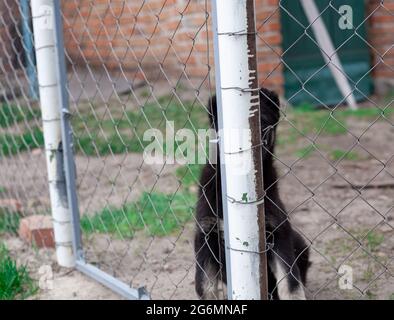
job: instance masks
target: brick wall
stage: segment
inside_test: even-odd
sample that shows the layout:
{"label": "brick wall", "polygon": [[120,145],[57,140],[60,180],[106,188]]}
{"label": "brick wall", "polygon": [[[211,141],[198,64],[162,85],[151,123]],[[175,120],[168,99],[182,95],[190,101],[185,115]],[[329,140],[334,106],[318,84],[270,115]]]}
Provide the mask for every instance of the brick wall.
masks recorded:
{"label": "brick wall", "polygon": [[[172,82],[182,78],[197,79],[205,79],[213,62],[212,41],[207,42],[207,34],[212,40],[211,21],[205,14],[210,11],[209,2],[206,8],[205,0],[151,0],[147,1],[139,0],[81,0],[79,1],[62,1],[65,31],[65,41],[68,55],[74,64],[87,64],[97,67],[104,66],[109,69],[125,72],[133,78],[152,80],[165,75],[172,76]],[[394,27],[394,0],[385,0],[382,7],[380,0],[368,0],[367,11],[368,41],[371,47],[371,63],[373,67],[372,75],[375,80],[375,85],[377,93],[384,93],[394,86],[394,55],[392,31]],[[256,0],[256,14],[258,33],[258,46],[259,78],[262,85],[283,93],[283,66],[280,60],[282,51],[281,44],[280,15],[278,7],[279,0]],[[16,62],[13,44],[18,13],[17,1],[0,1],[0,57],[3,69],[10,70]]]}
{"label": "brick wall", "polygon": [[[63,2],[63,10],[65,17],[65,38],[68,54],[73,62],[88,63],[93,66],[105,66],[110,69],[117,70],[133,71],[137,78],[147,77],[149,81],[159,74],[165,74],[174,78],[184,77],[204,79],[213,63],[211,20],[206,12],[210,13],[210,4],[205,5],[205,0],[195,0],[191,1],[181,0],[152,0],[148,1],[134,0],[114,0],[108,6],[108,1],[96,1]],[[278,0],[256,0],[258,24],[260,35],[258,40],[259,56],[259,70],[260,82],[265,86],[282,91],[283,83],[282,68],[279,57],[281,50],[280,46],[281,40],[279,21],[279,13],[277,9]],[[207,32],[210,40],[207,44]],[[158,71],[160,65],[162,72]]]}
{"label": "brick wall", "polygon": [[382,7],[380,0],[369,0],[368,3],[367,14],[371,16],[368,20],[368,41],[371,47],[371,53],[372,59],[371,63],[373,68],[372,75],[374,79],[375,89],[378,94],[384,94],[388,91],[394,89],[394,39],[393,35],[394,27],[394,0],[385,0]]}
{"label": "brick wall", "polygon": [[107,0],[96,0],[93,7],[90,1],[71,1],[63,2],[63,10],[65,17],[65,40],[68,53],[73,61],[89,64],[95,66],[105,66],[113,70],[134,71],[136,77],[152,79],[159,75],[169,75],[176,77],[205,77],[213,63],[211,43],[207,43],[207,28],[204,1],[196,0],[192,1],[178,0],[153,0],[148,1],[134,0],[119,0],[111,1],[109,6]]}
{"label": "brick wall", "polygon": [[19,19],[19,15],[18,6],[16,1],[7,1],[7,3],[0,1],[0,74],[2,70],[9,71],[18,66],[17,55],[21,52],[15,53],[15,48],[19,50],[18,39],[19,38],[16,32],[18,25]]}
{"label": "brick wall", "polygon": [[284,94],[283,87],[284,87],[283,66],[280,59],[282,52],[281,44],[282,40],[280,24],[280,19],[279,0],[255,0],[256,19],[257,39],[258,63],[258,74],[261,85],[276,91],[281,94]]}

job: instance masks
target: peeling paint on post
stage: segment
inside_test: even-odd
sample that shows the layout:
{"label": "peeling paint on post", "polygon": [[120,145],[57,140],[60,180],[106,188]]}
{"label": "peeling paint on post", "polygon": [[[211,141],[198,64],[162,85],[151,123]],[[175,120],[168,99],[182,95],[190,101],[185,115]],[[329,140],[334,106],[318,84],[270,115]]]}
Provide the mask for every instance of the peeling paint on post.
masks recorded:
{"label": "peeling paint on post", "polygon": [[60,204],[59,205],[65,208],[68,208],[68,199],[67,194],[66,181],[64,169],[64,156],[63,151],[62,142],[60,142],[57,149],[55,156],[56,156],[56,160],[58,177],[56,184],[57,191],[59,195]]}
{"label": "peeling paint on post", "polygon": [[214,0],[213,6],[214,43],[215,53],[216,83],[220,137],[221,176],[223,197],[225,241],[226,247],[226,258],[228,299],[267,299],[267,269],[265,235],[265,220],[263,200],[264,193],[263,186],[262,149],[254,146],[261,146],[260,111],[257,70],[254,0]]}
{"label": "peeling paint on post", "polygon": [[59,103],[60,103],[58,77],[56,66],[57,62],[55,48],[54,17],[54,0],[32,0],[31,4],[33,24],[39,92],[43,126],[50,198],[56,248],[57,261],[60,266],[67,267],[75,267],[75,260],[72,245],[72,235],[71,216],[67,200],[66,185],[63,162],[63,158],[61,126],[61,121]]}
{"label": "peeling paint on post", "polygon": [[[262,146],[260,115],[260,104],[259,91],[254,89],[259,88],[257,69],[257,55],[256,34],[255,13],[254,0],[247,0],[247,41],[248,45],[250,78],[249,87],[251,90],[251,99],[250,116],[249,120],[250,124],[252,141],[252,146]],[[260,268],[260,284],[261,300],[268,300],[268,285],[266,245],[266,238],[264,203],[257,204],[259,236]],[[253,148],[252,151],[254,165],[256,172],[255,190],[257,199],[263,199],[264,193],[263,183],[262,150],[261,148]]]}

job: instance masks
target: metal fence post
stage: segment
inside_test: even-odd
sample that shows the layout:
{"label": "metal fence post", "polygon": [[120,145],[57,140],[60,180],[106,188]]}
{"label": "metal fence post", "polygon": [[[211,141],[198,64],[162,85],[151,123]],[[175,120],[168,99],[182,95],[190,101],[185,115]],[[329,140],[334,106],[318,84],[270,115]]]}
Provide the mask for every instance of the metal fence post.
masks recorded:
{"label": "metal fence post", "polygon": [[222,172],[223,197],[228,293],[228,299],[267,299],[267,269],[265,247],[265,218],[263,204],[263,194],[262,159],[261,148],[255,147],[261,145],[259,99],[257,71],[254,0],[214,0],[213,5],[214,43],[216,76],[216,87],[218,106],[220,149]]}
{"label": "metal fence post", "polygon": [[74,160],[73,139],[72,129],[70,121],[69,100],[67,88],[67,70],[65,60],[63,33],[63,26],[61,12],[60,1],[54,1],[54,21],[55,39],[56,65],[59,85],[58,87],[60,100],[59,103],[59,109],[61,120],[61,128],[62,134],[64,161],[64,170],[67,190],[68,204],[70,211],[72,225],[73,247],[76,260],[83,259],[83,252],[80,227],[80,219],[76,183],[76,169]]}
{"label": "metal fence post", "polygon": [[58,76],[57,61],[55,46],[54,19],[54,0],[32,0],[31,2],[34,36],[40,101],[43,125],[50,197],[56,247],[57,258],[59,265],[66,267],[74,267],[75,261],[72,245],[72,231],[71,218],[67,196],[65,176],[63,166],[63,153],[61,129],[61,121],[59,104],[63,101],[59,93],[61,89]]}
{"label": "metal fence post", "polygon": [[32,100],[37,100],[38,98],[37,77],[35,67],[35,62],[34,53],[32,32],[30,22],[31,20],[29,0],[21,0],[20,4],[21,8],[22,18],[22,30],[24,47],[24,59],[28,77],[29,83],[29,94]]}
{"label": "metal fence post", "polygon": [[137,288],[133,288],[117,279],[107,274],[98,268],[86,262],[84,258],[81,234],[80,225],[80,216],[78,202],[76,183],[76,171],[74,159],[72,127],[70,121],[69,101],[67,87],[67,74],[64,51],[63,28],[60,1],[54,0],[54,25],[56,64],[58,78],[59,109],[61,120],[61,128],[63,144],[64,162],[64,169],[68,200],[68,205],[70,209],[70,213],[72,229],[72,240],[75,257],[75,263],[76,269],[99,282],[124,297],[131,300],[138,299],[143,300],[150,299],[149,295],[143,287]]}

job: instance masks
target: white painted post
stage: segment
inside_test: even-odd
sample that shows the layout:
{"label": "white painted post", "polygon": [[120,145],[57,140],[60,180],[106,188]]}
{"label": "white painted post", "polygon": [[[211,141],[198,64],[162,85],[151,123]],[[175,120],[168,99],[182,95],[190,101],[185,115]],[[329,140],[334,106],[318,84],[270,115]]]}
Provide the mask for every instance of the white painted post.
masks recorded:
{"label": "white painted post", "polygon": [[216,86],[218,109],[220,151],[224,218],[228,299],[267,299],[267,271],[265,247],[265,220],[262,200],[263,194],[262,160],[261,147],[252,147],[261,145],[259,99],[257,73],[255,22],[254,11],[254,0],[214,0],[213,5],[213,14]]}
{"label": "white painted post", "polygon": [[56,65],[57,61],[55,49],[54,16],[54,0],[32,0],[31,4],[38,79],[40,101],[42,116],[49,186],[57,259],[59,265],[65,267],[72,267],[76,264],[72,247],[72,237],[71,216],[67,201],[66,183],[64,174],[63,161],[60,109],[59,106],[60,101],[58,83],[58,78]]}
{"label": "white painted post", "polygon": [[308,20],[314,32],[316,40],[318,43],[323,57],[331,72],[338,87],[349,106],[353,110],[357,110],[358,108],[353,92],[346,76],[338,55],[335,49],[329,34],[314,0],[300,0]]}

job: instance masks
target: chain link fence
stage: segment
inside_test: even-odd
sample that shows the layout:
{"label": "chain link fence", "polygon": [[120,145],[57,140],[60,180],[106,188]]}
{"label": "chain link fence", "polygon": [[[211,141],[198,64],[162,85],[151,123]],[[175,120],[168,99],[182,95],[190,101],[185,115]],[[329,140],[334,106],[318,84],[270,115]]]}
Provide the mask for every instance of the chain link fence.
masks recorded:
{"label": "chain link fence", "polygon": [[32,33],[24,29],[23,21],[30,23],[30,8],[25,6],[28,10],[24,11],[23,5],[14,1],[5,1],[0,4],[0,95],[0,130],[1,194],[0,198],[1,228],[2,235],[4,231],[16,232],[21,218],[26,215],[44,215],[50,213],[50,208],[48,190],[48,182],[45,167],[41,167],[45,161],[45,156],[41,149],[43,142],[43,136],[40,106],[34,94],[36,74],[34,56],[25,53],[34,51],[29,46],[33,40]]}
{"label": "chain link fence", "polygon": [[[227,298],[227,289],[222,280],[225,276],[224,255],[220,247],[223,236],[219,210],[222,196],[217,194],[220,172],[213,173],[207,183],[200,179],[205,165],[196,160],[208,158],[209,148],[218,142],[207,134],[200,141],[201,129],[218,129],[208,118],[213,114],[208,100],[216,94],[214,47],[215,28],[212,19],[211,0],[149,0],[117,1],[91,0],[87,1],[60,1],[63,36],[69,110],[61,117],[71,125],[73,144],[63,146],[66,151],[73,150],[76,175],[73,227],[78,269],[127,297],[163,299],[197,299],[195,271],[203,267],[205,284],[215,294],[210,298],[221,299]],[[276,130],[276,147],[273,156],[277,172],[272,181],[264,177],[266,212],[268,203],[281,208],[278,198],[270,198],[270,190],[278,190],[286,211],[286,219],[303,238],[309,251],[311,264],[304,289],[308,299],[394,299],[393,260],[394,238],[393,222],[394,186],[393,107],[394,51],[390,30],[394,25],[394,1],[297,1],[255,0],[258,77],[260,86],[273,90],[280,96],[280,119],[269,125]],[[16,245],[21,222],[25,217],[50,217],[51,211],[45,155],[44,138],[38,91],[32,20],[28,1],[3,0],[0,8],[0,237],[20,261],[26,261],[35,275],[42,264],[54,264],[53,249],[32,250],[21,244]],[[223,268],[209,273],[195,258],[204,247]],[[196,205],[204,200],[210,204],[213,222],[203,225],[196,215]],[[163,140],[159,146],[165,155],[157,161],[147,161],[146,153],[156,139]],[[267,255],[282,259],[272,246],[279,231],[275,229],[267,233]],[[195,233],[199,230],[204,234],[202,248],[195,248]],[[38,229],[47,238],[44,222]],[[273,287],[277,291],[286,274]],[[209,239],[218,241],[216,250]],[[242,37],[242,30],[230,36]]]}

